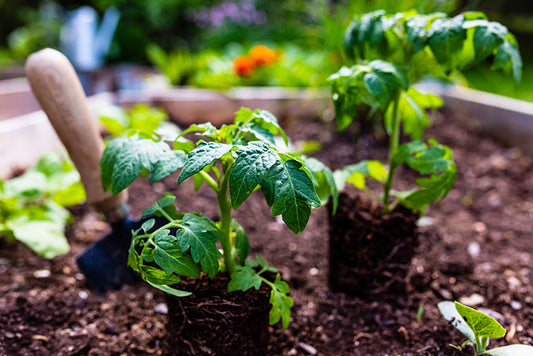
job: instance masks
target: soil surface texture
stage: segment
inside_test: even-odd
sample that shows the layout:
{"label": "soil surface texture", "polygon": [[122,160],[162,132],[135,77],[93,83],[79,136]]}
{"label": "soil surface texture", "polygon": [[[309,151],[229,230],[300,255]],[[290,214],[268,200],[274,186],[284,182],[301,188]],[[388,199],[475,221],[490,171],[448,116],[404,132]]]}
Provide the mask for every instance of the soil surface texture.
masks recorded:
{"label": "soil surface texture", "polygon": [[[430,207],[419,223],[419,244],[408,272],[407,294],[390,301],[383,295],[364,300],[339,292],[332,292],[328,286],[328,217],[326,208],[315,209],[304,232],[297,237],[286,228],[280,217],[273,217],[260,193],[253,194],[234,215],[249,234],[253,256],[259,254],[272,266],[276,266],[290,286],[294,303],[291,323],[286,331],[279,325],[272,326],[267,355],[460,355],[449,344],[460,344],[465,340],[438,312],[437,303],[443,300],[458,300],[488,313],[500,321],[508,331],[504,338],[492,342],[491,346],[519,343],[533,344],[533,199],[533,161],[515,148],[507,147],[462,126],[462,120],[441,112],[424,138],[434,138],[452,148],[458,169],[457,184],[441,203]],[[162,344],[166,337],[168,306],[163,293],[143,283],[101,295],[91,292],[75,263],[75,257],[91,243],[110,231],[109,226],[84,204],[73,208],[74,224],[65,228],[72,250],[66,255],[47,261],[20,244],[0,247],[0,355],[163,355]],[[320,141],[323,150],[312,154],[334,169],[368,158],[385,160],[387,147],[369,136],[358,140],[355,155],[353,141],[348,133],[336,133],[333,121],[314,119],[299,121],[286,118],[281,123],[294,144],[307,140]],[[166,191],[176,192],[178,209],[187,212],[197,210],[214,219],[218,219],[215,198],[207,188],[195,193],[189,181],[178,187],[174,176],[150,186],[146,181],[136,181],[129,191],[132,216],[137,217]],[[397,188],[410,188],[415,175],[406,169],[400,171],[395,183]],[[346,188],[348,194],[356,194],[355,189]]]}

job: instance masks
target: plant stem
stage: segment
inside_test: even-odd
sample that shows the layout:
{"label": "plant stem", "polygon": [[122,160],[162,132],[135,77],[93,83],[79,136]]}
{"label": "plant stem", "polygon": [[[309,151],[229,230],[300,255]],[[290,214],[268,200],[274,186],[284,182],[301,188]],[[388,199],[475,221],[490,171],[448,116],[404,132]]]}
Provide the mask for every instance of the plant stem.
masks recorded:
{"label": "plant stem", "polygon": [[397,167],[392,167],[392,159],[396,151],[399,144],[400,129],[399,110],[399,103],[401,92],[394,98],[393,104],[393,111],[391,127],[392,127],[389,143],[389,149],[388,162],[389,168],[388,177],[386,182],[384,186],[384,201],[385,211],[389,211],[390,195],[390,191],[392,187],[394,176],[395,168]]}
{"label": "plant stem", "polygon": [[233,242],[231,238],[231,202],[228,197],[229,175],[233,162],[223,164],[223,176],[217,191],[217,199],[220,211],[220,230],[223,236],[223,240],[222,242],[224,262],[227,271],[231,274],[234,268],[233,247]]}

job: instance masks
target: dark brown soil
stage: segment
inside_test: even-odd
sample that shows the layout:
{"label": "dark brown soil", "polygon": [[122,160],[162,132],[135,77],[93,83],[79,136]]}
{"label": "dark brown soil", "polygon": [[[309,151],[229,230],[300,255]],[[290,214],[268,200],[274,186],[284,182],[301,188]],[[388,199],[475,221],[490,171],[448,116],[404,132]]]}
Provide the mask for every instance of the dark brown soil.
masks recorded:
{"label": "dark brown soil", "polygon": [[[378,297],[370,301],[331,291],[327,286],[328,264],[328,229],[326,208],[315,209],[306,229],[299,237],[292,234],[278,217],[271,216],[260,195],[256,194],[237,212],[236,217],[248,232],[252,246],[252,255],[259,254],[279,269],[291,288],[291,295],[295,302],[290,327],[285,331],[278,325],[271,327],[271,340],[266,355],[457,355],[447,344],[463,342],[462,336],[444,321],[435,305],[443,299],[460,299],[477,308],[487,308],[508,330],[508,336],[492,344],[533,343],[533,238],[533,162],[516,149],[505,147],[488,138],[461,128],[461,120],[447,115],[439,117],[427,135],[451,146],[458,165],[457,184],[444,201],[428,210],[420,230],[420,243],[409,273],[408,297],[391,304]],[[75,208],[75,224],[66,230],[73,250],[68,255],[48,261],[38,257],[22,245],[0,250],[0,355],[162,355],[161,342],[166,336],[166,300],[163,294],[147,285],[127,286],[118,291],[99,296],[89,290],[73,259],[90,243],[110,230],[86,206]],[[332,123],[314,121],[300,122],[285,120],[283,124],[292,140],[317,140],[323,143],[323,151],[314,155],[335,168],[370,157],[380,159],[385,158],[386,148],[362,138],[355,156],[349,134],[335,134]],[[150,187],[145,182],[136,182],[130,191],[133,215],[138,217],[143,207],[152,204],[166,189],[178,193],[178,207],[184,211],[199,210],[212,218],[217,218],[213,195],[204,188],[195,196],[190,185],[177,188],[174,177]],[[397,183],[404,188],[410,182],[399,177]],[[409,171],[402,176],[410,178]]]}
{"label": "dark brown soil", "polygon": [[210,279],[204,275],[200,278],[189,278],[180,282],[180,288],[194,293],[185,299],[172,296],[167,297],[169,321],[167,329],[168,334],[163,344],[164,355],[202,355],[206,354],[217,356],[232,354],[238,355],[261,356],[266,354],[269,338],[268,322],[269,318],[269,290],[264,284],[258,291],[253,288],[245,292],[240,291],[228,293],[226,289],[230,277],[226,274]]}
{"label": "dark brown soil", "polygon": [[392,302],[405,297],[408,283],[407,274],[418,243],[418,231],[417,227],[418,213],[404,208],[400,206],[388,213],[384,213],[384,207],[371,201],[360,193],[354,197],[341,192],[338,202],[338,209],[334,215],[329,210],[329,268],[328,279],[329,287],[335,292],[344,292],[365,299],[387,298],[387,301]]}

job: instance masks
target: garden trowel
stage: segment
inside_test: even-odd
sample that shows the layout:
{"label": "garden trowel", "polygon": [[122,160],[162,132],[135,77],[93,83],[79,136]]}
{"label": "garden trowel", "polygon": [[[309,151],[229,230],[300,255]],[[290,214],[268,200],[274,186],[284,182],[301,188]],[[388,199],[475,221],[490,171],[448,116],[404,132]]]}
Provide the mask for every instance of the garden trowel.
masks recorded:
{"label": "garden trowel", "polygon": [[86,191],[88,203],[96,210],[102,213],[106,220],[112,227],[112,232],[87,248],[77,259],[77,263],[92,289],[99,292],[120,288],[122,284],[130,284],[139,280],[138,275],[127,266],[128,252],[131,240],[131,230],[139,227],[140,222],[133,221],[128,217],[127,196],[126,190],[115,196],[103,191],[100,178],[100,160],[104,147],[96,122],[88,106],[87,100],[79,80],[69,60],[61,53],[52,49],[45,49],[31,55],[26,62],[26,74],[34,94],[68,152],[78,171]]}

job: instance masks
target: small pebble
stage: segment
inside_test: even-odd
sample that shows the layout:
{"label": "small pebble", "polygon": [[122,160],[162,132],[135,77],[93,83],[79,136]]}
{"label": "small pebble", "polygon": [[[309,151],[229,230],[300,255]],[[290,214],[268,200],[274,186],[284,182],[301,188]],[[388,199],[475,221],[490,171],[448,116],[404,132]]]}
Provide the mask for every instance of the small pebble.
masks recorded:
{"label": "small pebble", "polygon": [[485,298],[479,294],[475,293],[471,295],[466,297],[461,297],[459,300],[460,303],[470,306],[475,306],[481,304],[485,302]]}
{"label": "small pebble", "polygon": [[522,304],[520,302],[512,300],[510,304],[513,309],[516,310],[520,310],[522,308]]}
{"label": "small pebble", "polygon": [[48,278],[51,274],[50,270],[44,269],[40,270],[38,270],[33,273],[33,276],[36,278]]}
{"label": "small pebble", "polygon": [[166,315],[167,313],[168,315],[168,307],[166,303],[160,303],[156,305],[155,304],[154,310],[155,312]]}
{"label": "small pebble", "polygon": [[299,342],[298,344],[300,348],[301,348],[306,352],[311,355],[316,355],[317,353],[317,349],[312,346],[302,342]]}
{"label": "small pebble", "polygon": [[88,293],[84,291],[80,291],[78,295],[80,296],[78,297],[84,300],[88,298]]}
{"label": "small pebble", "polygon": [[11,339],[15,337],[15,334],[11,332],[7,331],[9,332],[5,332],[4,335],[7,338]]}
{"label": "small pebble", "polygon": [[481,249],[479,243],[474,241],[469,244],[467,250],[470,256],[474,258],[478,257]]}
{"label": "small pebble", "polygon": [[435,219],[431,217],[427,216],[426,216],[419,218],[417,222],[417,226],[421,227],[430,226],[435,224]]}
{"label": "small pebble", "polygon": [[313,276],[317,275],[319,272],[320,271],[316,268],[314,267],[309,270],[309,274]]}

